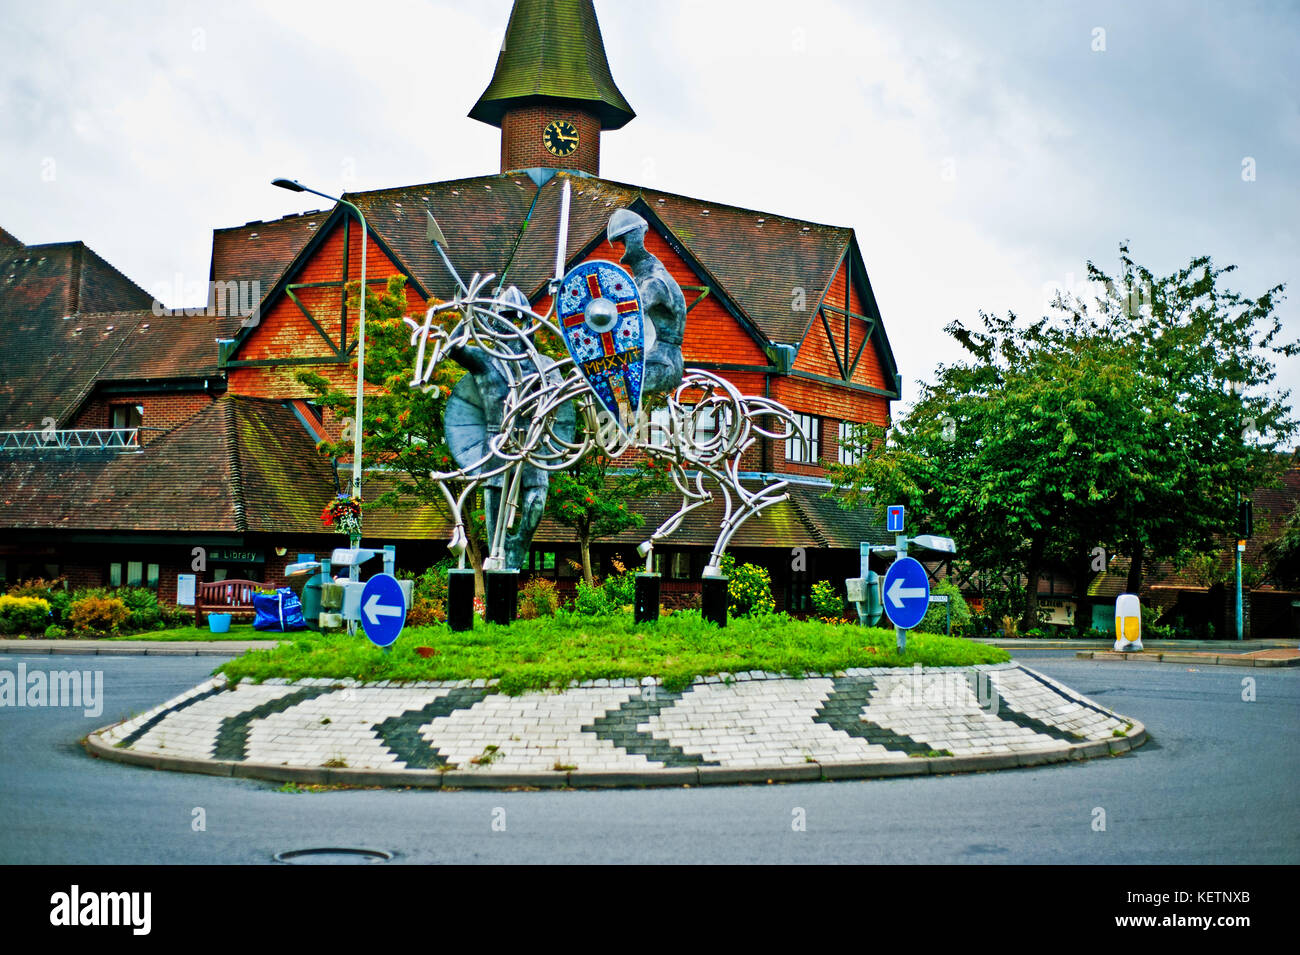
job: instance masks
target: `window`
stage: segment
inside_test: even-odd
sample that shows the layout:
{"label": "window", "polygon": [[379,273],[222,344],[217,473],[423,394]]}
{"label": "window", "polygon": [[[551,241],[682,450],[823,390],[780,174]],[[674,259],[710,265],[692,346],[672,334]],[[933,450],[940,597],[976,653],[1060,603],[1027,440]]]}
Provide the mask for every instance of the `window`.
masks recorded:
{"label": "window", "polygon": [[655,572],[668,579],[683,580],[691,578],[691,553],[681,551],[668,554],[658,551],[655,554],[654,566]]}
{"label": "window", "polygon": [[[136,429],[142,427],[144,405],[132,404],[121,404],[110,406],[110,427],[115,430]],[[138,432],[134,442],[138,443]]]}
{"label": "window", "polygon": [[866,449],[866,435],[860,432],[862,425],[842,420],[839,424],[839,463],[849,465],[859,463]]}
{"label": "window", "polygon": [[820,462],[820,419],[814,416],[794,413],[793,417],[803,432],[803,437],[797,434],[786,440],[786,460],[799,463],[816,464]]}
{"label": "window", "polygon": [[[116,562],[109,564],[108,585],[113,588],[121,587],[125,582],[126,586],[135,587],[146,587],[156,590],[159,582],[160,570],[159,564],[136,561],[131,561],[126,563]],[[125,581],[123,571],[125,565]]]}

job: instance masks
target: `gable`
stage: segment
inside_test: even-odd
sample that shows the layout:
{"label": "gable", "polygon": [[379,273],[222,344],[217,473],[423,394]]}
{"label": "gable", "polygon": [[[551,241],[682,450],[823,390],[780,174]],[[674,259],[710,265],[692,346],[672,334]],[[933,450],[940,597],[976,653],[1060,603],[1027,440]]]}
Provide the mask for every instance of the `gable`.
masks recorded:
{"label": "gable", "polygon": [[873,300],[863,295],[859,282],[860,267],[853,268],[853,247],[846,250],[821,300],[813,307],[810,325],[798,353],[794,366],[795,371],[812,374],[874,389],[897,396],[892,356]]}
{"label": "gable", "polygon": [[[221,364],[227,371],[230,393],[278,398],[307,397],[308,391],[297,379],[297,374],[309,367],[345,388],[352,382],[351,360],[357,344],[357,313],[345,304],[346,284],[360,278],[362,234],[358,223],[348,215],[335,215],[307,245],[264,301],[256,323],[242,330]],[[382,246],[382,241],[372,229],[366,240],[367,284],[372,291],[381,291],[390,276],[408,274]],[[425,299],[409,280],[406,289],[408,312],[417,313],[425,308]]]}

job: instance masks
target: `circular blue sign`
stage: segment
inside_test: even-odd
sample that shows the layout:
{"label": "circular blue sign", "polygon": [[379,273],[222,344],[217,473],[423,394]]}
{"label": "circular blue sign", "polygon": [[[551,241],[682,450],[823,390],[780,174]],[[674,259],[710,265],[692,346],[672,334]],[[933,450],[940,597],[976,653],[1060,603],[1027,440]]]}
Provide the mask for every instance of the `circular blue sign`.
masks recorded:
{"label": "circular blue sign", "polygon": [[882,594],[885,612],[894,625],[903,629],[911,629],[921,622],[928,609],[930,592],[929,581],[924,566],[912,557],[901,557],[891,565],[883,581]]}
{"label": "circular blue sign", "polygon": [[407,609],[401,585],[395,577],[381,573],[370,578],[363,589],[360,610],[360,620],[367,637],[379,647],[388,647],[395,641],[403,628]]}

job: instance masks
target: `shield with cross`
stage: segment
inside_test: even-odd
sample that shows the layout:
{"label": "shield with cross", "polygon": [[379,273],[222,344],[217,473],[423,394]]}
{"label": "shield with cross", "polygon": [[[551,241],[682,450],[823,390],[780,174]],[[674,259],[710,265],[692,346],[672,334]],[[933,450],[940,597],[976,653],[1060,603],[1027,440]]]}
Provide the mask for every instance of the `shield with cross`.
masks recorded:
{"label": "shield with cross", "polygon": [[602,259],[576,265],[563,277],[556,303],[556,312],[566,345],[578,369],[588,382],[597,398],[625,432],[633,428],[640,409],[645,349],[645,328],[639,293],[633,277],[619,265]]}

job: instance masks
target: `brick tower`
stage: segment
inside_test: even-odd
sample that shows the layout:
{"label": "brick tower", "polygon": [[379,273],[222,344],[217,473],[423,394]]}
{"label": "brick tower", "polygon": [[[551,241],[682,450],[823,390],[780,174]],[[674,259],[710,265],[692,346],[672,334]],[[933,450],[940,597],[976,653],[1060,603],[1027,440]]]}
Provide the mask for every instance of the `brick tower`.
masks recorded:
{"label": "brick tower", "polygon": [[501,173],[530,168],[550,168],[599,175],[600,132],[620,128],[636,116],[612,79],[592,0],[515,0],[492,80],[468,116],[501,128]]}

